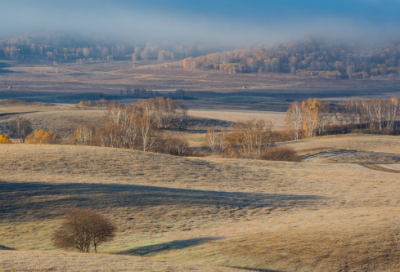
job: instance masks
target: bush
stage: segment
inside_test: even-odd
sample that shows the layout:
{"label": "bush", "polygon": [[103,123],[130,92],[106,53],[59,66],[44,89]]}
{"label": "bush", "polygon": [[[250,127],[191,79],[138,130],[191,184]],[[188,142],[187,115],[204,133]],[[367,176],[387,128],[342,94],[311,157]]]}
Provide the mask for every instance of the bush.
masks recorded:
{"label": "bush", "polygon": [[280,131],[272,131],[272,135],[271,135],[273,139],[273,142],[284,142],[291,141],[295,140],[293,136],[288,132],[290,131],[284,130]]}
{"label": "bush", "polygon": [[293,148],[285,146],[280,146],[276,147],[273,147],[268,149],[268,150],[261,154],[260,159],[264,160],[277,161],[285,161],[300,162],[302,161],[302,157],[298,155],[296,151]]}
{"label": "bush", "polygon": [[53,133],[51,130],[47,132],[43,130],[35,130],[33,136],[30,135],[26,137],[26,143],[29,144],[56,144],[60,142],[60,136]]}
{"label": "bush", "polygon": [[59,229],[55,231],[53,236],[54,240],[54,245],[57,247],[69,250],[70,249],[76,249],[87,254],[92,246],[97,254],[97,246],[102,243],[113,239],[116,228],[112,222],[105,218],[97,212],[85,209],[75,209],[69,211],[66,215]]}
{"label": "bush", "polygon": [[11,144],[12,142],[8,137],[6,134],[0,134],[0,144]]}
{"label": "bush", "polygon": [[166,153],[171,155],[182,156],[186,154],[189,146],[189,144],[187,140],[183,138],[177,138],[169,137],[171,138],[167,138],[163,144],[163,151]]}

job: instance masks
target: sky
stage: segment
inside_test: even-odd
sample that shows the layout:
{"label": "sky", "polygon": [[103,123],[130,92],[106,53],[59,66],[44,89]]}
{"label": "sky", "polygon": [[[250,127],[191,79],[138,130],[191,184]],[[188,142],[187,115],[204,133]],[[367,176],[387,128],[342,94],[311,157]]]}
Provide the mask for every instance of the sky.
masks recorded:
{"label": "sky", "polygon": [[320,35],[337,39],[384,39],[400,38],[400,0],[255,0],[115,0],[111,1],[101,0],[1,0],[0,17],[0,37],[11,37],[27,34],[38,34],[47,31],[84,34],[113,39],[165,42],[180,41],[241,45],[258,43],[262,44],[300,38],[311,35]]}

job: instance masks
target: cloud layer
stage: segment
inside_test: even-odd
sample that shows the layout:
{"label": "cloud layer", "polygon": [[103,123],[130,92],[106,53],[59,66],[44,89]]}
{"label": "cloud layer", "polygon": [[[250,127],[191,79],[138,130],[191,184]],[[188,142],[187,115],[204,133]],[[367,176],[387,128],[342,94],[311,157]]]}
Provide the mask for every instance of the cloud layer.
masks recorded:
{"label": "cloud layer", "polygon": [[177,41],[204,42],[242,45],[252,43],[265,43],[288,39],[295,39],[308,35],[316,34],[338,38],[398,38],[400,35],[397,30],[400,26],[400,17],[397,13],[400,9],[400,0],[344,0],[327,1],[305,0],[301,1],[295,0],[266,1],[262,0],[206,0],[198,1],[176,0],[139,0],[133,1],[123,0],[107,1],[101,0],[71,1],[27,0],[16,0],[3,2],[0,14],[1,35],[10,37],[28,33],[41,33],[45,30],[101,36],[105,38],[141,41],[160,41],[164,42]]}

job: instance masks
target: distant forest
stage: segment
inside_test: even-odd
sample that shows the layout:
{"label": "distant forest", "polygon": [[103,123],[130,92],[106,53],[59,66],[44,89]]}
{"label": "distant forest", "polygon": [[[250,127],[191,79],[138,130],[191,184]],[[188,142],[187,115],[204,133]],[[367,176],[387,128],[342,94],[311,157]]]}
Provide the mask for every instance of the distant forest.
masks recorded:
{"label": "distant forest", "polygon": [[151,44],[120,43],[73,36],[55,35],[19,38],[0,40],[0,59],[22,60],[31,59],[43,59],[49,61],[71,61],[80,62],[128,60],[136,61],[145,60],[156,60],[160,61],[175,60],[183,60],[182,64],[185,69],[215,69],[230,73],[290,73],[302,77],[315,77],[336,78],[365,79],[377,76],[384,77],[391,77],[400,75],[400,40],[377,43],[330,42],[321,38],[310,38],[295,42],[280,43],[268,46],[258,46],[251,49],[236,49],[228,52],[226,48],[194,44]]}
{"label": "distant forest", "polygon": [[391,77],[400,74],[400,41],[394,41],[378,44],[373,44],[335,43],[320,39],[307,39],[299,42],[278,44],[267,47],[260,46],[249,50],[247,49],[213,53],[195,58],[191,57],[184,59],[183,63],[183,67],[187,69],[212,69],[221,70],[231,73],[263,73],[267,72],[284,73],[291,73],[303,77],[349,78],[352,79],[364,79],[376,76],[387,76]]}
{"label": "distant forest", "polygon": [[226,48],[208,46],[196,44],[165,44],[155,45],[151,43],[144,44],[126,43],[121,43],[85,38],[60,35],[51,35],[53,36],[28,37],[0,40],[0,59],[9,59],[18,60],[39,58],[51,61],[76,61],[81,62],[113,60],[131,60],[135,61],[144,60],[157,60],[161,61],[168,60],[181,60],[188,57],[197,57],[220,51],[226,50]]}

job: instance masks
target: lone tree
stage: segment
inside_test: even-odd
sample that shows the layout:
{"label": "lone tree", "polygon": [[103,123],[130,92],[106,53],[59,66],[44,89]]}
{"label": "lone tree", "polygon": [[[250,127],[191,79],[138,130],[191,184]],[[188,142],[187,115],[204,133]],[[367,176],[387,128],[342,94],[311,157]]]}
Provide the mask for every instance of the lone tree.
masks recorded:
{"label": "lone tree", "polygon": [[14,138],[17,138],[21,140],[21,142],[24,142],[26,137],[31,134],[33,130],[30,121],[22,118],[23,117],[17,116],[10,123],[10,136]]}
{"label": "lone tree", "polygon": [[94,211],[85,209],[73,209],[66,214],[60,228],[54,232],[54,246],[68,250],[72,249],[76,249],[84,253],[88,253],[92,245],[96,254],[97,252],[97,246],[104,242],[112,240],[115,235],[116,227],[111,221],[105,218],[100,214]]}

